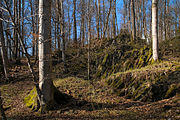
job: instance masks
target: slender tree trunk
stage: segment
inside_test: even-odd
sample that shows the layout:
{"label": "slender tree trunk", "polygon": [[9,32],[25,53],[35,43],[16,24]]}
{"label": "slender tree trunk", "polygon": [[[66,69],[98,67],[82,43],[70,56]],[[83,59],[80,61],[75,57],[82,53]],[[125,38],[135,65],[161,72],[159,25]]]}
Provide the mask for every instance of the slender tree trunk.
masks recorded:
{"label": "slender tree trunk", "polygon": [[137,2],[139,1],[135,2],[139,4],[137,4],[138,9],[137,7],[137,14],[138,12],[137,17],[134,18],[137,18],[137,23],[136,21],[137,25],[136,23],[137,28],[137,32],[136,36],[141,37],[142,37],[142,28],[141,30],[142,26],[141,28],[142,20],[141,22],[142,16],[141,18],[142,14],[141,16],[142,12],[141,10],[142,2],[142,1]]}
{"label": "slender tree trunk", "polygon": [[57,48],[56,47],[57,42],[56,44],[57,38],[57,21],[56,23],[57,19],[56,18],[54,25],[55,23],[54,27],[55,31],[54,29],[54,50],[56,51]]}
{"label": "slender tree trunk", "polygon": [[39,17],[40,21],[39,26],[39,87],[41,91],[40,106],[41,104],[42,112],[54,102],[54,97],[53,84],[51,74],[52,70],[51,61],[51,0],[39,0]]}
{"label": "slender tree trunk", "polygon": [[39,32],[39,16],[38,18],[39,10],[39,0],[35,0],[34,3],[35,1],[35,9],[36,7],[35,14],[35,23],[36,27],[34,28],[36,28],[35,32],[37,36],[35,39],[35,55],[37,60],[38,58],[38,46],[39,36],[38,38]]}
{"label": "slender tree trunk", "polygon": [[180,15],[179,17],[179,33],[180,31]]}
{"label": "slender tree trunk", "polygon": [[[25,4],[24,0],[22,0],[22,19],[21,23],[22,27],[21,25],[22,35],[22,41],[24,44],[24,12]],[[22,58],[24,55],[22,51],[22,53]]]}
{"label": "slender tree trunk", "polygon": [[59,46],[61,45],[60,38],[61,29],[60,28],[60,20],[59,22],[60,18],[60,14],[59,16],[60,10],[60,1],[58,0],[56,0],[57,14],[56,16],[58,21],[57,26],[57,39],[58,49],[59,51],[61,47]]}
{"label": "slender tree trunk", "polygon": [[[12,59],[13,54],[14,55],[11,44],[12,44],[12,40],[13,40],[11,37],[11,35],[9,31],[10,30],[6,30],[6,36],[8,44],[8,48],[6,49],[9,49],[8,56],[9,54],[9,59]],[[9,24],[7,24],[7,29],[9,26]]]}
{"label": "slender tree trunk", "polygon": [[[18,3],[18,8],[19,6],[18,11],[18,28],[21,33],[21,37],[22,36],[21,25],[21,0],[19,0]],[[18,41],[18,59],[20,59],[21,55],[21,49],[19,39]]]}
{"label": "slender tree trunk", "polygon": [[87,70],[88,74],[88,81],[90,78],[90,55],[89,50],[90,46],[91,34],[91,0],[88,0],[88,67],[87,65],[88,69],[88,72]]}
{"label": "slender tree trunk", "polygon": [[[178,21],[175,21],[175,36],[179,35],[177,34],[178,32]],[[175,11],[175,19],[178,20],[178,8],[176,6]]]}
{"label": "slender tree trunk", "polygon": [[134,2],[134,0],[131,0],[131,14],[132,18],[131,16],[132,26],[132,41],[134,41],[136,36],[136,28],[135,15]]}
{"label": "slender tree trunk", "polygon": [[167,27],[166,25],[166,30],[167,34],[166,32],[167,38],[167,39],[171,38],[171,29],[170,18],[171,20],[169,13],[170,15],[170,8],[169,4],[170,0],[167,0],[167,5],[166,9],[167,7],[166,14],[166,23]]}
{"label": "slender tree trunk", "polygon": [[[105,21],[106,17],[105,12],[105,6],[106,8],[105,4],[105,0],[103,0],[103,27],[102,31],[101,35],[102,33],[101,38],[103,38],[103,29],[105,29],[105,23],[106,19]],[[105,38],[106,33],[104,36]]]}
{"label": "slender tree trunk", "polygon": [[164,37],[166,41],[167,37],[167,33],[166,26],[167,26],[166,23],[166,19],[167,13],[166,15],[167,10],[166,6],[167,8],[167,0],[164,0]]}
{"label": "slender tree trunk", "polygon": [[62,58],[64,66],[64,71],[66,71],[65,58],[65,32],[64,19],[64,13],[63,0],[61,0],[60,3],[60,12],[59,10],[60,14],[60,17],[61,29],[62,45]]}
{"label": "slender tree trunk", "polygon": [[[70,44],[71,36],[71,24],[70,11],[70,7],[71,7],[69,4],[68,8],[68,41]],[[68,1],[68,5],[69,3],[70,4],[69,0]]]}
{"label": "slender tree trunk", "polygon": [[146,18],[146,11],[145,6],[146,0],[143,0],[143,27],[144,33],[144,37],[147,38],[147,31]]}
{"label": "slender tree trunk", "polygon": [[154,61],[157,61],[158,59],[158,13],[157,15],[158,11],[158,7],[157,9],[158,1],[159,0],[152,0],[152,40],[153,46],[152,44],[153,48],[153,57]]}
{"label": "slender tree trunk", "polygon": [[109,11],[107,15],[104,27],[103,35],[103,39],[105,37],[106,31],[108,27],[109,17],[111,12],[112,6],[112,0],[110,0],[110,4]]}
{"label": "slender tree trunk", "polygon": [[96,16],[96,20],[97,32],[97,39],[101,38],[100,37],[100,15],[101,17],[100,10],[100,0],[98,0],[98,6],[96,1],[95,3],[96,7],[96,9],[97,13],[96,11],[97,15]]}
{"label": "slender tree trunk", "polygon": [[[16,61],[17,57],[17,36],[16,31],[17,27],[16,29],[17,26],[14,26],[13,33],[13,50],[15,54],[14,53],[14,58]],[[13,0],[13,6],[14,4],[13,8],[14,16],[13,18],[15,23],[17,23],[17,8],[16,10],[17,6],[17,1],[15,0]]]}
{"label": "slender tree trunk", "polygon": [[100,17],[99,15],[100,28],[100,38],[102,38],[102,33],[103,27],[102,29],[103,25],[102,16],[101,10],[102,12],[101,8],[102,10],[101,5],[101,0],[99,0],[99,13]]}
{"label": "slender tree trunk", "polygon": [[[4,70],[5,78],[8,79],[8,68],[7,70],[8,60],[7,53],[5,47],[5,42],[3,30],[3,23],[1,19],[0,20],[0,43],[1,53],[3,64]],[[0,18],[2,18],[2,13],[0,9]],[[1,7],[1,2],[0,5]]]}
{"label": "slender tree trunk", "polygon": [[0,111],[2,119],[3,120],[7,120],[4,110],[3,105],[2,97],[1,94],[1,90],[0,92]]}
{"label": "slender tree trunk", "polygon": [[127,26],[128,24],[127,25],[126,20],[127,16],[126,18],[127,14],[127,0],[123,0],[123,4],[124,2],[123,7],[123,27],[126,29],[129,27]]}
{"label": "slender tree trunk", "polygon": [[81,45],[83,47],[84,47],[85,39],[85,1],[83,0],[81,0],[81,28],[79,29],[81,29],[80,33]]}
{"label": "slender tree trunk", "polygon": [[128,13],[128,25],[129,27],[128,28],[130,32],[131,33],[132,33],[131,24],[131,6],[130,8],[131,4],[131,0],[129,0],[128,9],[129,13],[128,11],[129,15]]}
{"label": "slender tree trunk", "polygon": [[113,27],[112,25],[113,29],[112,36],[114,39],[116,35],[116,0],[113,0],[113,11],[112,15],[113,13],[113,18],[112,22],[114,23],[112,23]]}
{"label": "slender tree trunk", "polygon": [[83,15],[82,24],[82,45],[84,48],[85,38],[85,22],[84,17]]}
{"label": "slender tree trunk", "polygon": [[32,37],[33,35],[32,44],[32,54],[34,57],[35,53],[35,43],[36,45],[35,38],[35,27],[34,23],[35,25],[34,16],[33,10],[34,12],[33,8],[33,4],[31,0],[30,2],[31,12],[31,17],[32,31]]}
{"label": "slender tree trunk", "polygon": [[73,0],[74,7],[73,12],[74,24],[73,28],[74,27],[73,33],[74,39],[74,43],[76,48],[77,46],[77,32],[76,19],[76,0]]}

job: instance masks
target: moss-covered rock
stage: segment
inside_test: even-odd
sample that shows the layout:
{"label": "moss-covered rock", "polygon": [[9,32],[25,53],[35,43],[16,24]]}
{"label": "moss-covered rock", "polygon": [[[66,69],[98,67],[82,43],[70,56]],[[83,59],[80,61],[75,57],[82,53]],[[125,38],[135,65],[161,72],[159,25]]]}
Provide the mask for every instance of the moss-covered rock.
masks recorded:
{"label": "moss-covered rock", "polygon": [[35,87],[34,87],[26,97],[25,95],[24,101],[25,105],[31,109],[33,111],[38,111],[40,107],[40,106],[37,95],[37,91]]}
{"label": "moss-covered rock", "polygon": [[147,46],[142,47],[144,48],[138,49],[131,47],[133,46],[126,45],[122,45],[117,47],[113,46],[109,47],[105,52],[104,50],[104,56],[99,56],[103,58],[98,59],[100,60],[96,75],[98,77],[104,78],[112,74],[113,73],[115,73],[132,69],[140,68],[145,66],[149,64],[151,64],[152,50]]}
{"label": "moss-covered rock", "polygon": [[120,72],[112,75],[108,77],[106,81],[109,86],[111,86],[115,93],[121,96],[126,96],[126,98],[130,98],[134,100],[147,101],[155,101],[160,100],[166,98],[172,97],[175,95],[180,93],[180,91],[178,91],[180,87],[180,71],[175,68],[179,68],[176,66],[180,66],[180,63],[166,62],[167,63],[162,63],[150,65],[146,67],[139,69],[130,70],[125,72]]}
{"label": "moss-covered rock", "polygon": [[[37,91],[35,87],[25,96],[24,101],[25,105],[29,108],[31,108],[29,109],[36,112],[39,111],[41,112],[41,109],[39,100],[37,95]],[[53,95],[54,93],[54,101],[51,102],[51,104],[50,102],[48,106],[46,106],[46,109],[54,109],[52,108],[56,106],[53,105],[62,104],[63,104],[67,102],[70,97],[71,96],[65,95],[67,94],[61,93],[54,85],[53,87],[54,91]]]}

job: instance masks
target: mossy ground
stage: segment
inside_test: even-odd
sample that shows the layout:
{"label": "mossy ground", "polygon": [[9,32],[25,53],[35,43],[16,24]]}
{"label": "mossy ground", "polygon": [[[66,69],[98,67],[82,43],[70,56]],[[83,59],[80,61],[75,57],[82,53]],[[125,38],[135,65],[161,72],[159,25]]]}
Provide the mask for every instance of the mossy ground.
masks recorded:
{"label": "mossy ground", "polygon": [[115,73],[117,74],[113,74],[107,78],[107,84],[111,86],[118,95],[125,96],[128,98],[131,98],[135,100],[145,101],[149,101],[151,102],[171,97],[175,96],[176,94],[180,94],[179,90],[180,88],[180,82],[179,84],[180,78],[180,71],[176,68],[180,68],[180,63],[178,62],[161,62],[163,63],[158,63],[144,67],[140,69],[128,70],[130,71]]}

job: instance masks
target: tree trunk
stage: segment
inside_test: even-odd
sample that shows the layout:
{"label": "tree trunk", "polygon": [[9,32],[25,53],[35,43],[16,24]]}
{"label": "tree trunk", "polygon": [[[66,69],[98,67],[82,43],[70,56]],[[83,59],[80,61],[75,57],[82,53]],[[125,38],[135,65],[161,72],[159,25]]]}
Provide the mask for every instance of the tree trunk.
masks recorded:
{"label": "tree trunk", "polygon": [[[96,28],[97,28],[97,39],[99,39],[100,38],[100,15],[102,15],[100,14],[100,0],[98,0],[98,3],[97,2],[95,2],[95,6],[96,6],[96,12],[97,14],[96,14]],[[97,5],[98,4],[98,5]]]}
{"label": "tree trunk", "polygon": [[81,23],[80,32],[80,36],[81,42],[80,40],[81,43],[79,44],[83,47],[84,47],[85,39],[85,1],[83,0],[81,0],[81,5],[80,3],[81,7]]}
{"label": "tree trunk", "polygon": [[62,45],[62,59],[64,66],[64,71],[66,71],[65,58],[65,32],[64,19],[64,11],[63,4],[63,0],[61,0],[60,3],[60,12],[59,10],[60,14],[60,19],[61,27],[61,31]]}
{"label": "tree trunk", "polygon": [[35,53],[35,43],[36,45],[35,38],[35,27],[34,23],[35,25],[34,18],[34,11],[33,13],[34,9],[33,11],[33,5],[32,1],[30,1],[31,13],[31,17],[32,31],[32,37],[33,35],[32,44],[32,54],[34,57]]}
{"label": "tree trunk", "polygon": [[[1,19],[0,20],[0,43],[1,53],[3,64],[4,70],[5,78],[8,79],[8,71],[7,67],[8,63],[8,58],[6,52],[7,54],[5,47],[5,42],[3,30],[3,24]],[[0,10],[0,18],[3,18],[2,17],[2,13]],[[1,7],[1,2],[0,5]]]}
{"label": "tree trunk", "polygon": [[167,7],[166,16],[167,14],[166,19],[166,23],[167,27],[166,25],[166,30],[167,34],[166,32],[167,38],[166,39],[172,38],[171,37],[171,23],[170,25],[171,21],[171,18],[169,14],[170,14],[170,5],[169,7],[170,0],[167,0],[167,5],[166,9]]}
{"label": "tree trunk", "polygon": [[[19,6],[18,11],[18,28],[20,32],[21,33],[22,33],[21,28],[21,0],[19,0],[18,3],[18,8]],[[19,60],[21,56],[21,49],[19,39],[18,41],[18,56]],[[22,37],[22,34],[21,35]]]}
{"label": "tree trunk", "polygon": [[90,46],[91,34],[91,0],[88,0],[88,67],[87,65],[88,69],[88,72],[87,70],[88,74],[88,81],[90,78],[90,55],[89,50]]}
{"label": "tree trunk", "polygon": [[167,24],[166,26],[166,15],[167,17],[166,12],[167,11],[166,8],[167,4],[166,6],[167,2],[167,0],[164,0],[164,37],[166,41],[167,36],[166,32],[167,34],[166,30],[167,32],[166,28]]}
{"label": "tree trunk", "polygon": [[157,61],[158,59],[158,13],[157,15],[158,11],[158,7],[157,9],[158,1],[159,0],[152,0],[152,40],[153,46],[152,44],[153,50],[153,57],[154,61]]}
{"label": "tree trunk", "polygon": [[136,28],[135,15],[134,2],[134,0],[131,0],[131,13],[132,19],[131,17],[132,25],[132,41],[134,41],[136,36]]}
{"label": "tree trunk", "polygon": [[74,24],[73,28],[74,26],[73,34],[75,47],[77,47],[77,32],[76,19],[76,0],[73,0],[74,7],[73,12]]}
{"label": "tree trunk", "polygon": [[39,37],[38,39],[39,31],[39,17],[38,16],[39,12],[39,8],[38,10],[39,6],[39,0],[35,0],[34,3],[35,1],[35,9],[36,7],[35,14],[35,25],[36,25],[35,29],[36,27],[35,32],[37,36],[35,39],[35,54],[37,60],[38,58],[38,45]]}
{"label": "tree trunk", "polygon": [[[68,41],[70,44],[71,36],[71,22],[70,11],[70,7],[72,6],[69,5],[68,8]],[[68,4],[69,4],[70,4],[70,2],[71,1],[67,0]]]}
{"label": "tree trunk", "polygon": [[145,5],[146,1],[147,0],[143,0],[143,27],[144,33],[143,31],[145,39],[147,38],[147,31],[146,18],[146,8],[145,7],[146,3]]}
{"label": "tree trunk", "polygon": [[3,120],[7,120],[4,110],[3,105],[2,97],[1,94],[1,90],[0,92],[0,111],[2,119]]}
{"label": "tree trunk", "polygon": [[60,36],[61,31],[60,26],[60,21],[59,23],[60,17],[60,13],[59,15],[60,11],[60,1],[58,0],[56,0],[56,3],[57,15],[56,15],[58,23],[57,24],[57,33],[56,31],[57,35],[57,43],[58,49],[59,51],[61,47],[59,46],[61,45]]}
{"label": "tree trunk", "polygon": [[53,84],[51,74],[52,67],[51,66],[51,0],[39,0],[39,17],[40,21],[39,26],[39,87],[41,91],[40,105],[41,105],[42,112],[48,107],[50,107],[54,101],[54,97]]}
{"label": "tree trunk", "polygon": [[127,14],[127,1],[125,0],[123,0],[123,4],[124,2],[123,7],[123,28],[126,29],[128,28],[126,20],[127,16],[126,18]]}
{"label": "tree trunk", "polygon": [[[106,19],[105,21],[106,17],[105,12],[105,6],[106,8],[105,4],[105,0],[103,0],[103,27],[102,31],[101,35],[102,33],[101,38],[103,37],[103,31],[105,28],[105,23]],[[105,33],[104,37],[106,35]]]}
{"label": "tree trunk", "polygon": [[131,22],[131,6],[130,8],[131,4],[131,0],[129,0],[128,7],[128,12],[129,10],[128,15],[128,28],[131,34],[132,31],[131,26],[132,23]]}
{"label": "tree trunk", "polygon": [[[14,53],[14,58],[16,61],[17,57],[17,50],[18,48],[17,45],[18,47],[17,42],[18,44],[17,37],[16,29],[18,29],[16,27],[18,26],[14,26],[13,31],[13,46],[14,46],[13,50],[15,54]],[[15,0],[13,0],[14,6],[13,5],[13,10],[14,14],[13,12],[14,16],[13,18],[15,23],[16,25],[17,23],[17,1]]]}
{"label": "tree trunk", "polygon": [[[25,2],[26,1],[22,0],[22,19],[21,24],[22,24],[21,28],[22,32],[22,41],[24,44],[24,14]],[[22,51],[22,53],[22,58],[24,55]]]}
{"label": "tree trunk", "polygon": [[113,29],[112,36],[114,39],[116,35],[116,0],[113,0],[113,11],[112,15],[113,13],[113,18],[112,22],[113,26],[111,27],[113,27],[112,31]]}
{"label": "tree trunk", "polygon": [[109,17],[111,12],[112,6],[112,0],[110,0],[110,5],[108,13],[106,19],[104,27],[103,36],[102,38],[104,38],[106,33],[107,27],[108,29]]}

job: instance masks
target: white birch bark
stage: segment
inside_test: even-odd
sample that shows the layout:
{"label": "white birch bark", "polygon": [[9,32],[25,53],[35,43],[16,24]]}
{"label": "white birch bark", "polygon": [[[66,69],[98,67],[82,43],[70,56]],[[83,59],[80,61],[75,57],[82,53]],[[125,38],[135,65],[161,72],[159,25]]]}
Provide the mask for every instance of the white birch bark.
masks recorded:
{"label": "white birch bark", "polygon": [[153,50],[153,57],[154,61],[157,61],[158,59],[158,25],[156,24],[158,24],[157,20],[158,22],[158,13],[157,15],[158,11],[157,7],[158,3],[158,0],[152,0],[152,40],[153,46],[152,44]]}

